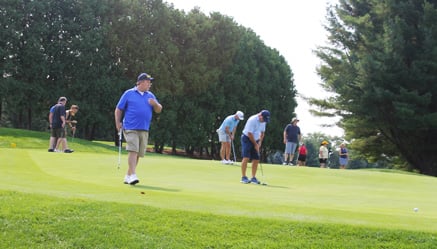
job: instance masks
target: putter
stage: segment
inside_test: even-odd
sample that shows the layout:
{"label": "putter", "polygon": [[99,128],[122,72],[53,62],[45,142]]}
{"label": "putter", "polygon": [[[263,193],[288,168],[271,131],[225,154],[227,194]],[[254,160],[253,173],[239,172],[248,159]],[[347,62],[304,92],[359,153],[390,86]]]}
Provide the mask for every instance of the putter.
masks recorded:
{"label": "putter", "polygon": [[259,166],[261,171],[262,179],[261,185],[267,186],[268,185],[266,181],[265,182],[265,177],[263,171],[263,169],[261,161],[262,161],[261,158],[262,160],[261,155],[261,151],[259,157],[260,158],[259,162]]}
{"label": "putter", "polygon": [[72,136],[71,143],[73,143],[74,142],[75,132],[76,131],[73,131]]}
{"label": "putter", "polygon": [[233,151],[234,163],[236,163],[236,157],[234,144],[232,139],[231,141],[232,149]]}
{"label": "putter", "polygon": [[121,148],[122,144],[121,146],[122,140],[122,133],[121,128],[118,134],[119,138],[119,146],[118,161],[118,169],[120,169],[121,157]]}

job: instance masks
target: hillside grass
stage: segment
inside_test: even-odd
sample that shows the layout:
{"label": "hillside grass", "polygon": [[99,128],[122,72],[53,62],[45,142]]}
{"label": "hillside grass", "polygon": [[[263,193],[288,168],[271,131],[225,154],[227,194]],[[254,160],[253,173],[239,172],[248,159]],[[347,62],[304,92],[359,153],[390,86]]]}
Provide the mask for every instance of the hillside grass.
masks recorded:
{"label": "hillside grass", "polygon": [[[0,248],[348,248],[437,248],[437,211],[436,178],[411,174],[399,174],[395,171],[383,172],[359,170],[333,170],[303,167],[287,167],[263,164],[264,179],[259,173],[258,177],[268,182],[268,186],[239,184],[240,170],[239,166],[225,166],[216,161],[196,160],[149,153],[140,162],[137,173],[141,182],[135,187],[122,184],[127,158],[123,152],[121,169],[117,170],[118,148],[104,143],[97,143],[76,139],[70,146],[77,151],[71,154],[47,152],[49,134],[11,129],[0,128],[0,196],[1,204],[0,219],[2,223]],[[16,148],[11,148],[10,143],[16,143]],[[420,208],[418,212],[412,211],[416,207]]]}

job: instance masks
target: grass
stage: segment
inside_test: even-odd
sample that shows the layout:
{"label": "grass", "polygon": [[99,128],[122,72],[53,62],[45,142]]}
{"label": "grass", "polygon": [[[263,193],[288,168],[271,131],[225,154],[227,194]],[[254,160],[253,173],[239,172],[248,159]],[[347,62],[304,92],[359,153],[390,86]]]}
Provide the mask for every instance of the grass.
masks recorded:
{"label": "grass", "polygon": [[[358,170],[331,170],[315,168],[301,168],[262,164],[268,186],[244,185],[239,183],[240,168],[236,166],[224,166],[215,161],[196,160],[149,153],[140,162],[137,173],[142,181],[134,187],[121,184],[126,168],[126,153],[122,155],[121,170],[117,169],[118,149],[108,144],[77,140],[69,145],[77,151],[71,154],[46,153],[49,134],[19,130],[0,128],[0,196],[1,204],[0,219],[3,225],[0,229],[0,248],[348,248],[437,248],[437,213],[436,178],[412,174],[397,174],[393,171],[385,172]],[[10,148],[10,143],[17,143],[17,148]],[[416,207],[420,208],[417,213],[412,210]]]}

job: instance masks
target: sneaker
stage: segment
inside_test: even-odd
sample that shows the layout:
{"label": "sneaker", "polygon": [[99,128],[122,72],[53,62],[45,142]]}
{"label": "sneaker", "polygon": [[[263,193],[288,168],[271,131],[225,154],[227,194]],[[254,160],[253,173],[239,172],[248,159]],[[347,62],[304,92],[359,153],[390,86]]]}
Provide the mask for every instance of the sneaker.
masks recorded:
{"label": "sneaker", "polygon": [[129,180],[130,176],[128,175],[126,175],[124,179],[124,183],[123,181],[124,184],[128,184],[130,179]]}
{"label": "sneaker", "polygon": [[251,183],[256,184],[260,184],[262,183],[258,181],[256,177],[252,177],[250,181]]}
{"label": "sneaker", "polygon": [[286,161],[285,163],[284,161],[282,165],[287,165]]}
{"label": "sneaker", "polygon": [[66,149],[65,148],[64,153],[72,153],[75,151],[70,149]]}
{"label": "sneaker", "polygon": [[224,159],[220,162],[223,164],[228,164],[228,161],[225,159]]}
{"label": "sneaker", "polygon": [[249,178],[248,180],[247,176],[244,176],[242,177],[240,182],[246,184],[250,183]]}
{"label": "sneaker", "polygon": [[227,160],[227,164],[232,165],[233,165],[234,162],[231,160]]}
{"label": "sneaker", "polygon": [[130,176],[129,179],[128,183],[131,185],[135,185],[135,184],[139,183],[139,179],[137,178],[136,174],[134,174]]}
{"label": "sneaker", "polygon": [[48,149],[48,152],[55,152],[55,150],[53,149]]}
{"label": "sneaker", "polygon": [[287,164],[290,166],[296,166],[292,163]]}

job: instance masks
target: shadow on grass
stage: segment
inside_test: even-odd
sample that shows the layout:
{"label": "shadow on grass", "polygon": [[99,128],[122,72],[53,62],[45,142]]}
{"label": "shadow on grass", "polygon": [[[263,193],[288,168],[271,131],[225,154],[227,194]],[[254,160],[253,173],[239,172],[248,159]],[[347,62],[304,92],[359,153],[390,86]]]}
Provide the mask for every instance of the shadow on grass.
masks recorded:
{"label": "shadow on grass", "polygon": [[158,191],[175,192],[180,192],[180,190],[176,189],[166,188],[151,186],[137,184],[135,185],[131,185],[132,187],[141,189],[154,190]]}
{"label": "shadow on grass", "polygon": [[271,185],[267,183],[266,182],[267,186],[266,184],[265,187],[272,188],[289,189],[287,188],[289,187],[275,185]]}

